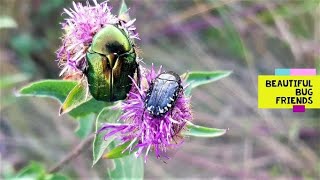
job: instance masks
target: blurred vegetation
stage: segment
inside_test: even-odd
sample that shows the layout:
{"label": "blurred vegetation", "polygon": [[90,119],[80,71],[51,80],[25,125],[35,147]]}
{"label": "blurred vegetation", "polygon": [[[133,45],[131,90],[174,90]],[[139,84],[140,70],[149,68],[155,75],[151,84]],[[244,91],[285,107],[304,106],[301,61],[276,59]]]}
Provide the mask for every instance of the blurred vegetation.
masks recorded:
{"label": "blurred vegetation", "polygon": [[[192,99],[195,121],[199,124],[222,128],[230,128],[226,136],[211,140],[187,139],[185,144],[167,164],[151,159],[145,168],[145,178],[159,177],[174,178],[190,177],[197,178],[209,177],[257,179],[282,178],[288,179],[299,178],[320,178],[320,110],[310,110],[302,114],[295,114],[288,110],[262,110],[257,108],[257,74],[273,74],[275,68],[312,68],[317,67],[320,73],[320,0],[286,0],[276,1],[262,0],[258,1],[250,0],[243,1],[237,0],[127,0],[131,16],[137,18],[136,25],[141,38],[138,44],[146,65],[150,66],[152,62],[165,68],[180,73],[190,70],[233,70],[233,76],[215,84],[202,87],[194,92]],[[71,1],[57,0],[0,0],[0,94],[1,106],[0,129],[1,177],[16,173],[31,161],[42,162],[46,169],[65,156],[70,149],[80,142],[80,138],[74,134],[77,124],[68,116],[58,116],[59,104],[51,100],[42,99],[14,98],[15,89],[28,82],[44,78],[57,79],[60,70],[55,60],[55,51],[59,48],[61,35],[60,22],[65,16],[62,12],[64,7],[70,7]],[[96,178],[106,174],[104,165],[111,165],[108,161],[101,162],[91,169],[91,152],[88,150],[60,172],[71,177]],[[120,2],[111,0],[110,4],[117,10]]]}

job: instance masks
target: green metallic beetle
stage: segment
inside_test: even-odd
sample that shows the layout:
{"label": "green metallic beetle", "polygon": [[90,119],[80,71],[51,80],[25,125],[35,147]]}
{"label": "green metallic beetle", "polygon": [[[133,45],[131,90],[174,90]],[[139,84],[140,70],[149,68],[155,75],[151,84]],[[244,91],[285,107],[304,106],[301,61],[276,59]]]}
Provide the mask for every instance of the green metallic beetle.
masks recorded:
{"label": "green metallic beetle", "polygon": [[133,43],[129,39],[125,32],[114,25],[107,25],[95,35],[86,55],[87,61],[87,67],[84,73],[87,77],[89,86],[89,90],[92,96],[97,100],[110,102],[125,99],[131,88],[132,82],[130,77],[134,77],[137,72],[138,84],[140,83],[140,78],[139,65],[136,59],[136,55]]}

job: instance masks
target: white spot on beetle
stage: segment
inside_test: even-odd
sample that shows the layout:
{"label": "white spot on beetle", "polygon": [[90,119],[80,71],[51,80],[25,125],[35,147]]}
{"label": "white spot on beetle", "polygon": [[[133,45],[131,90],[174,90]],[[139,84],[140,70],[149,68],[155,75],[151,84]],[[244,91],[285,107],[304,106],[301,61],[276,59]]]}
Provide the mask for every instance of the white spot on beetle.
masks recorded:
{"label": "white spot on beetle", "polygon": [[169,103],[167,105],[167,107],[171,108],[169,107],[173,106]]}

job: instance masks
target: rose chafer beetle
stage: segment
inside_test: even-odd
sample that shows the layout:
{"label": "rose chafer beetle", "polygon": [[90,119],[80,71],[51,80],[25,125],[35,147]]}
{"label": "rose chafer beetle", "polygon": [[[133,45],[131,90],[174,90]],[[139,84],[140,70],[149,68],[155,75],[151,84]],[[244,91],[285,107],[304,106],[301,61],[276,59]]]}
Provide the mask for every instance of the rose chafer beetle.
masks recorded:
{"label": "rose chafer beetle", "polygon": [[87,67],[84,73],[87,77],[90,94],[97,100],[110,102],[125,99],[131,88],[132,80],[130,77],[134,77],[135,73],[137,73],[138,83],[139,84],[140,78],[139,65],[136,59],[136,55],[133,42],[129,38],[125,31],[119,28],[115,25],[108,24],[95,35],[86,55],[87,61]]}
{"label": "rose chafer beetle", "polygon": [[162,116],[173,108],[178,97],[183,88],[181,84],[181,80],[179,76],[175,73],[170,71],[171,72],[168,72],[162,73],[155,78],[152,82],[147,92],[146,98],[145,101],[145,107],[149,113],[151,115],[155,117],[162,117]]}

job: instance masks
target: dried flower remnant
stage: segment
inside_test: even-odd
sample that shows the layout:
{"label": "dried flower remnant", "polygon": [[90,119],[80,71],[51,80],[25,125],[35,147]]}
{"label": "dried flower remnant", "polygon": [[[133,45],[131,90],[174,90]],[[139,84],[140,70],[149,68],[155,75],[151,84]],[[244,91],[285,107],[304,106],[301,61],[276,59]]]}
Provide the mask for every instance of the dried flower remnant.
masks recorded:
{"label": "dried flower remnant", "polygon": [[[122,104],[123,113],[119,119],[125,123],[123,124],[106,124],[101,128],[99,132],[104,131],[108,131],[105,138],[115,135],[120,139],[122,143],[131,142],[125,150],[133,151],[137,149],[136,156],[140,156],[144,151],[145,155],[145,161],[150,150],[154,151],[157,158],[166,157],[167,150],[178,147],[183,141],[183,137],[181,133],[187,122],[192,120],[192,115],[190,105],[190,99],[184,95],[183,89],[180,80],[180,77],[171,76],[172,72],[168,73],[161,73],[161,67],[157,73],[152,66],[150,71],[142,78],[143,82],[140,88],[135,84],[129,93],[128,97]],[[160,97],[155,99],[154,93]],[[182,87],[175,87],[178,83]]]}

